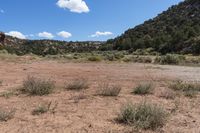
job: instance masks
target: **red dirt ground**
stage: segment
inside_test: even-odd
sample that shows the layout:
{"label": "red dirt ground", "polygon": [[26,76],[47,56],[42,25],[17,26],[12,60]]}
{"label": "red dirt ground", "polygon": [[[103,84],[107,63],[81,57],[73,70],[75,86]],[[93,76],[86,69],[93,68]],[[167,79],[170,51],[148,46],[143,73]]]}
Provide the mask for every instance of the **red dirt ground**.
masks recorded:
{"label": "red dirt ground", "polygon": [[[179,133],[200,133],[200,99],[199,95],[193,99],[187,98],[183,96],[178,96],[173,100],[169,100],[161,98],[157,95],[161,89],[167,89],[166,82],[178,79],[192,81],[200,81],[200,68],[196,67],[172,66],[164,66],[149,64],[148,65],[133,63],[74,63],[70,62],[66,63],[62,63],[55,61],[34,61],[26,63],[0,61],[0,80],[4,82],[0,88],[1,93],[17,88],[22,85],[23,80],[29,75],[41,78],[55,80],[57,88],[55,92],[47,96],[29,96],[22,94],[8,98],[0,97],[0,108],[9,109],[15,108],[16,112],[14,118],[6,122],[0,122],[0,132],[3,133],[112,133],[137,132],[132,127],[117,123],[115,119],[120,110],[121,106],[129,102],[138,103],[145,100],[149,102],[158,104],[164,108],[168,113],[176,108],[176,112],[170,114],[167,122],[165,126],[157,131],[154,132]],[[122,86],[122,91],[118,97],[104,97],[95,95],[99,84],[104,82],[108,82]],[[132,88],[138,84],[147,81],[152,81],[157,85],[154,94],[146,96],[138,96],[131,94]],[[79,78],[84,78],[89,80],[90,88],[82,92],[67,91],[62,88],[66,82]],[[38,105],[47,102],[52,102],[52,104],[58,104],[55,110],[55,114],[49,113],[37,116],[33,116],[31,113]],[[87,98],[77,101],[75,97],[82,94]],[[139,132],[152,132],[154,131],[142,131]]]}

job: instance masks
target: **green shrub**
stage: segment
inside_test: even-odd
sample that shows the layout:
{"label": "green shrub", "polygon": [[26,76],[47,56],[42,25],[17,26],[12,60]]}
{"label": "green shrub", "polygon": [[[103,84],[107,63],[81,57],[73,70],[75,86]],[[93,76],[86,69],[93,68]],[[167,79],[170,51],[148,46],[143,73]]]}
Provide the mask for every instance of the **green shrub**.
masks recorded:
{"label": "green shrub", "polygon": [[55,88],[55,83],[53,81],[41,79],[29,76],[28,76],[26,80],[23,83],[23,87],[21,89],[22,92],[27,93],[31,95],[40,95],[38,96],[46,95],[52,93],[52,92]]}
{"label": "green shrub", "polygon": [[37,107],[32,111],[32,115],[40,115],[46,113],[50,111],[50,112],[55,113],[55,110],[57,106],[57,102],[54,106],[52,106],[52,102],[48,102],[50,103],[42,104]]}
{"label": "green shrub", "polygon": [[15,113],[15,110],[6,111],[2,109],[0,109],[0,120],[1,122],[6,121],[7,121],[13,118]]}
{"label": "green shrub", "polygon": [[179,64],[185,60],[185,57],[180,55],[166,54],[168,55],[160,56],[156,57],[154,62],[160,64],[164,65],[167,64],[175,65]]}
{"label": "green shrub", "polygon": [[99,85],[99,89],[97,93],[102,96],[118,96],[121,90],[121,86],[117,85],[111,85],[107,83],[102,83],[104,84]]}
{"label": "green shrub", "polygon": [[152,63],[152,59],[150,57],[140,56],[131,56],[123,58],[123,61],[126,62],[131,62],[144,63]]}
{"label": "green shrub", "polygon": [[3,97],[8,99],[9,98],[14,95],[17,95],[17,93],[10,91],[6,91],[8,92],[4,92],[0,93],[0,97]]}
{"label": "green shrub", "polygon": [[188,56],[185,61],[186,64],[199,64],[200,62],[200,58],[199,57],[191,56],[193,57],[189,56]]}
{"label": "green shrub", "polygon": [[149,48],[145,49],[138,49],[131,54],[135,55],[157,55],[161,54],[157,52],[152,48]]}
{"label": "green shrub", "polygon": [[32,115],[38,115],[43,114],[48,112],[49,108],[48,107],[44,105],[41,105],[39,106],[35,109],[32,111]]}
{"label": "green shrub", "polygon": [[145,84],[140,84],[134,88],[132,93],[139,95],[142,95],[151,94],[154,89],[154,87],[152,83],[143,83]]}
{"label": "green shrub", "polygon": [[50,106],[42,105],[40,105],[32,111],[32,115],[38,115],[46,113],[49,111]]}
{"label": "green shrub", "polygon": [[177,91],[181,91],[185,94],[184,95],[191,98],[196,96],[200,90],[200,84],[196,83],[189,83],[182,81],[178,81],[180,80],[176,81],[170,84],[169,87],[174,90]]}
{"label": "green shrub", "polygon": [[122,61],[127,62],[131,62],[131,58],[127,56],[123,58]]}
{"label": "green shrub", "polygon": [[111,61],[115,61],[116,60],[113,54],[106,54],[105,56],[105,60]]}
{"label": "green shrub", "polygon": [[152,61],[153,60],[149,57],[143,57],[135,56],[137,57],[133,57],[132,60],[133,62],[142,63],[151,63]]}
{"label": "green shrub", "polygon": [[138,49],[132,53],[135,55],[145,55],[145,51],[142,49]]}
{"label": "green shrub", "polygon": [[80,91],[81,90],[89,88],[89,84],[87,80],[85,79],[79,79],[75,80],[71,82],[66,84],[65,89],[72,90]]}
{"label": "green shrub", "polygon": [[102,60],[100,56],[90,56],[92,57],[88,57],[88,61],[94,61],[98,62]]}
{"label": "green shrub", "polygon": [[124,57],[123,53],[114,53],[114,58],[118,60],[124,58]]}
{"label": "green shrub", "polygon": [[4,49],[2,50],[0,50],[0,54],[8,54],[8,51]]}
{"label": "green shrub", "polygon": [[158,128],[163,127],[166,121],[167,114],[166,113],[162,108],[156,105],[148,104],[145,102],[137,104],[136,105],[128,104],[122,107],[120,114],[118,116],[118,120],[123,123],[136,126],[137,128],[141,128],[146,130],[149,129],[154,130]]}
{"label": "green shrub", "polygon": [[67,55],[62,55],[63,58],[68,60],[72,60],[73,59],[73,55],[69,54]]}
{"label": "green shrub", "polygon": [[188,90],[200,91],[200,84],[198,83],[190,83],[178,80],[174,82],[169,85],[170,88],[176,91],[190,91]]}

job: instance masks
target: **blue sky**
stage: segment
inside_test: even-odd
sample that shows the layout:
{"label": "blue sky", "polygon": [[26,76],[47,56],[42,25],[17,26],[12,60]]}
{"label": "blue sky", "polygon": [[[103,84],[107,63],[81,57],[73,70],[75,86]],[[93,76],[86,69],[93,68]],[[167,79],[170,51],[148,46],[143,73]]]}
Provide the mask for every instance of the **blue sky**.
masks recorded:
{"label": "blue sky", "polygon": [[120,35],[126,30],[144,22],[144,21],[154,17],[163,11],[167,10],[170,6],[178,3],[183,0],[1,0],[0,5],[0,31],[6,32],[7,34],[23,38],[34,39],[54,39],[72,41],[101,40],[106,40]]}

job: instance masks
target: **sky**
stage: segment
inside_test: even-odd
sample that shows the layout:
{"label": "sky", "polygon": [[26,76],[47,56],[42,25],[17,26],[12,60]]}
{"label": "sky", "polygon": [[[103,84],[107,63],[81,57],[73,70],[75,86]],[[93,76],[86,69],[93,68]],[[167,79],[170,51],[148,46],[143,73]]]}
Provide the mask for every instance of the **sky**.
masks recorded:
{"label": "sky", "polygon": [[163,11],[167,10],[171,6],[177,4],[183,0],[0,0],[0,31],[2,31],[9,35],[24,39],[50,39],[70,41],[104,41],[111,38],[114,38],[120,35],[125,31],[130,28],[132,28],[143,22],[156,16]]}

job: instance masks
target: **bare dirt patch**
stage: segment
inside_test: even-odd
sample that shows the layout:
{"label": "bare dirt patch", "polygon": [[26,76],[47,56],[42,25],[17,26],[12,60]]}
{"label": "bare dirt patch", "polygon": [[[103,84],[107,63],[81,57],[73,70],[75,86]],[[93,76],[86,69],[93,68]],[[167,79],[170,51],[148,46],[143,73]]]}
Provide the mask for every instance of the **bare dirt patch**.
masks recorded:
{"label": "bare dirt patch", "polygon": [[[22,132],[31,133],[66,133],[70,132],[75,133],[77,132],[82,133],[102,133],[112,132],[121,133],[134,131],[137,130],[129,126],[118,123],[115,120],[120,110],[121,106],[127,103],[127,102],[138,103],[145,100],[151,103],[159,104],[161,106],[170,114],[166,124],[163,128],[158,130],[158,132],[162,131],[167,132],[200,132],[200,98],[199,94],[194,100],[178,94],[174,99],[170,99],[162,98],[156,95],[156,91],[159,91],[159,88],[167,88],[166,82],[178,79],[186,81],[200,81],[200,68],[196,67],[168,66],[164,66],[148,64],[148,65],[133,63],[105,63],[101,62],[97,63],[61,63],[54,61],[39,61],[20,63],[14,62],[0,61],[0,79],[3,83],[0,87],[0,93],[6,92],[19,87],[23,84],[23,80],[29,75],[46,79],[50,79],[56,82],[56,90],[51,94],[43,96],[29,96],[22,94],[10,96],[8,98],[0,97],[0,106],[3,108],[13,108],[16,110],[14,118],[6,122],[0,122],[0,131],[10,133]],[[122,88],[118,97],[105,97],[97,95],[98,83],[108,82],[112,84],[119,84]],[[142,96],[131,94],[132,90],[137,84],[148,81],[156,83],[156,88],[154,94]],[[88,89],[77,91],[70,91],[63,88],[66,82],[81,78],[87,79],[90,85]],[[52,104],[57,104],[53,114],[51,111],[40,115],[32,115],[32,112],[37,106],[48,102],[52,102]],[[78,96],[83,94],[85,98],[81,98],[77,101],[74,97]],[[140,131],[143,132],[154,132],[152,131]]]}

